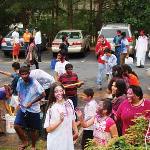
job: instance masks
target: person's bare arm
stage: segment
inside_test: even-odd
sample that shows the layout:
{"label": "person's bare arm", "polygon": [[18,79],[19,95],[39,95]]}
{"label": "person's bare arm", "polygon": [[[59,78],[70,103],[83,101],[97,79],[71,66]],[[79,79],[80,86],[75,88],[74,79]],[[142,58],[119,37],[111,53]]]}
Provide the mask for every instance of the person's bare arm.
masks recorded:
{"label": "person's bare arm", "polygon": [[72,121],[73,132],[74,132],[73,136],[73,140],[76,140],[78,137],[78,132],[77,125],[75,121]]}
{"label": "person's bare arm", "polygon": [[94,118],[96,117],[93,117],[90,119],[86,121],[84,119],[81,111],[79,110],[77,111],[76,112],[76,113],[79,119],[80,123],[82,127],[86,128],[94,124]]}
{"label": "person's bare arm", "polygon": [[54,76],[55,81],[58,81],[58,72],[56,72],[55,71]]}
{"label": "person's bare arm", "polygon": [[33,104],[39,101],[46,96],[45,92],[44,91],[41,95],[36,98],[31,102],[27,103],[26,108],[28,108],[32,106],[32,104]]}
{"label": "person's bare arm", "polygon": [[118,133],[117,129],[116,124],[115,124],[111,126],[110,129],[111,134],[112,138],[114,138],[118,137]]}
{"label": "person's bare arm", "polygon": [[12,74],[9,72],[7,72],[0,70],[0,73],[5,75],[9,77],[11,77]]}
{"label": "person's bare arm", "polygon": [[50,126],[46,128],[46,130],[48,133],[53,131],[63,122],[64,118],[64,114],[62,113],[60,113],[60,120],[54,123],[49,125]]}

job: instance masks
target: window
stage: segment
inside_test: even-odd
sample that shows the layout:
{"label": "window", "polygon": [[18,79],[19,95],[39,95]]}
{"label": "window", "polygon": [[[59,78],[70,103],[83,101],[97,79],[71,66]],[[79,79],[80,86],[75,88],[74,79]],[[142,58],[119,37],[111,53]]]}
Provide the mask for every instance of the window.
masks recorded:
{"label": "window", "polygon": [[101,33],[99,34],[104,35],[105,38],[114,38],[115,34],[116,36],[116,31],[119,30],[121,30],[121,32],[126,32],[126,35],[128,38],[129,34],[129,33],[127,29],[102,29]]}
{"label": "window", "polygon": [[81,37],[81,33],[79,32],[60,32],[56,35],[56,39],[62,39],[63,36],[68,36],[69,39],[80,39]]}

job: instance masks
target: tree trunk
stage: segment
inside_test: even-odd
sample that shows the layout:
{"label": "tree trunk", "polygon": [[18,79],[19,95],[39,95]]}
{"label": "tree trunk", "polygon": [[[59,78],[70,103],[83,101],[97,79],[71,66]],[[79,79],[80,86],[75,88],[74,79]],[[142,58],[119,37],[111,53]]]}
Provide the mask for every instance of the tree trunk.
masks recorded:
{"label": "tree trunk", "polygon": [[73,5],[72,0],[68,0],[68,27],[69,29],[73,29]]}
{"label": "tree trunk", "polygon": [[90,13],[89,26],[89,31],[90,35],[92,35],[92,31],[93,25],[92,27],[93,21],[93,16],[92,18],[93,14],[92,16],[93,12],[92,5],[92,0],[90,0]]}
{"label": "tree trunk", "polygon": [[96,17],[95,23],[96,31],[96,35],[98,30],[99,31],[101,27],[103,22],[102,21],[102,11],[104,0],[99,0],[97,1],[98,7],[98,11]]}

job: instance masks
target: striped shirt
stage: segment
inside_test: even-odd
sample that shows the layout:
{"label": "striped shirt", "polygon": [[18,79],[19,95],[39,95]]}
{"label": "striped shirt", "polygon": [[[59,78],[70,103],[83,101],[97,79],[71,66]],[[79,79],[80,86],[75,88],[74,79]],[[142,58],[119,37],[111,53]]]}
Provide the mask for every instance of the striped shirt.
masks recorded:
{"label": "striped shirt", "polygon": [[[73,84],[79,82],[78,77],[76,73],[72,73],[72,75],[70,75],[66,73],[64,73],[64,74],[60,76],[59,81],[65,86],[66,85]],[[77,86],[71,86],[67,88],[65,88],[66,95],[69,96],[73,96],[77,95]]]}

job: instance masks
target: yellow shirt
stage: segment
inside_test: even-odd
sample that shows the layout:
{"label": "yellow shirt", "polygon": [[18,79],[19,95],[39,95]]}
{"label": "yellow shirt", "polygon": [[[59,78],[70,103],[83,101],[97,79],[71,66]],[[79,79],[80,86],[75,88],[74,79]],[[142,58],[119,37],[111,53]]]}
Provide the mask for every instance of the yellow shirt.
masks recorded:
{"label": "yellow shirt", "polygon": [[30,41],[31,33],[28,32],[27,34],[26,31],[23,35],[24,42],[29,42]]}

